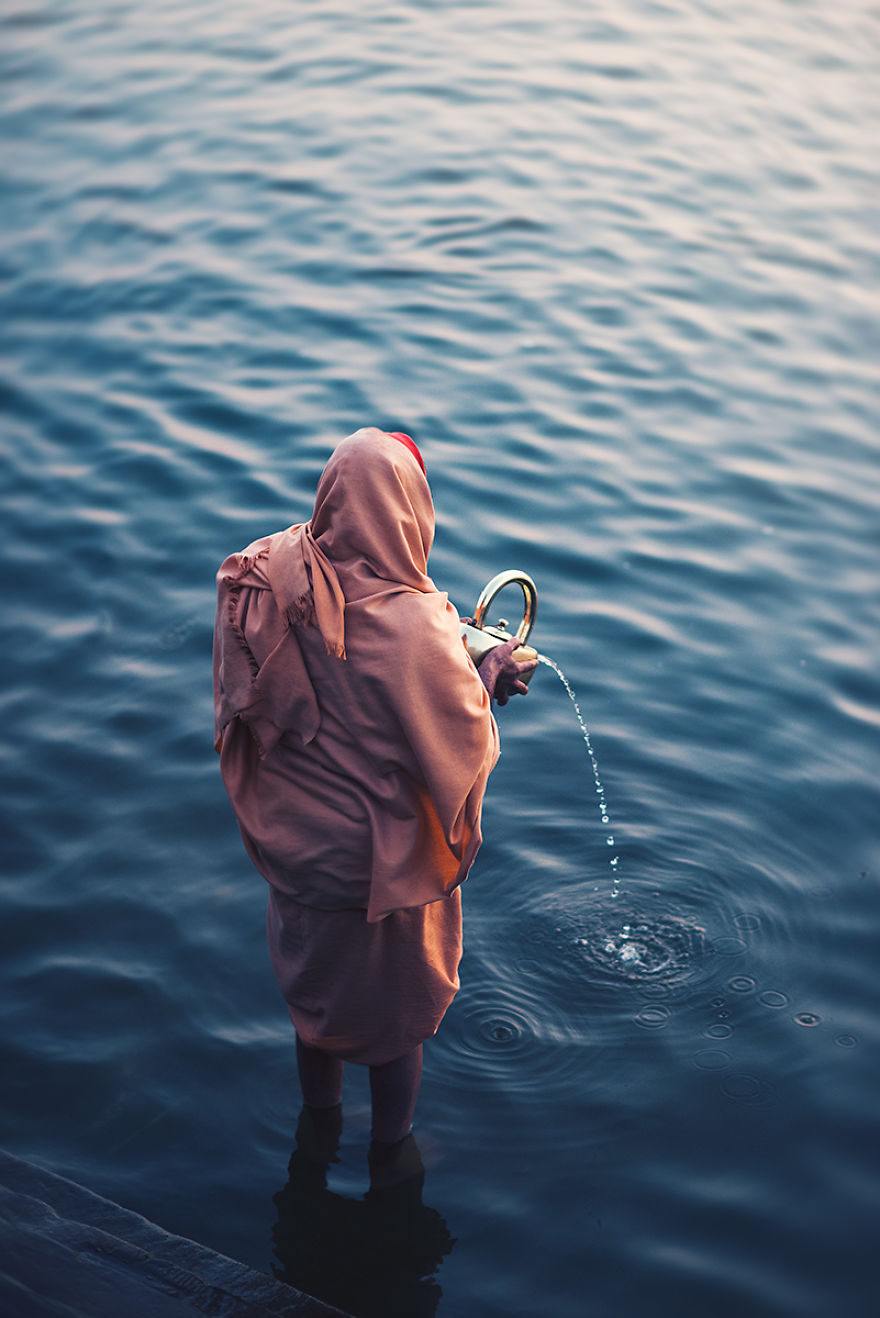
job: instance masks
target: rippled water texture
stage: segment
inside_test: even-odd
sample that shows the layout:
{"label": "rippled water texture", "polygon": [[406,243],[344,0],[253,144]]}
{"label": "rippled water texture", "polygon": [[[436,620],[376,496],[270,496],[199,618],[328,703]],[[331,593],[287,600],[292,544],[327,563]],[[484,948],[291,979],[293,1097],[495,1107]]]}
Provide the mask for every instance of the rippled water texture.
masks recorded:
{"label": "rippled water texture", "polygon": [[417,1131],[426,1168],[423,1214],[363,1284],[361,1311],[466,1318],[596,1315],[863,1318],[876,1312],[880,690],[877,673],[880,17],[868,0],[705,2],[268,3],[7,0],[0,8],[0,382],[4,604],[2,915],[2,1143],[204,1243],[296,1281],[308,1240],[310,1286],[332,1282],[342,1255],[403,1230],[364,1198],[369,1114],[364,1075],[351,1074],[341,1155],[315,1211],[288,1168],[298,1108],[290,1028],[267,964],[261,882],[249,869],[220,787],[211,745],[210,650],[215,566],[255,536],[308,516],[315,479],[335,439],[368,422],[414,433],[426,456],[439,519],[433,574],[465,613],[494,572],[518,566],[540,587],[535,644],[566,673],[589,731],[595,770],[563,684],[541,666],[528,696],[500,711],[504,752],[485,803],[485,845],[467,887],[462,990],[427,1055]]}

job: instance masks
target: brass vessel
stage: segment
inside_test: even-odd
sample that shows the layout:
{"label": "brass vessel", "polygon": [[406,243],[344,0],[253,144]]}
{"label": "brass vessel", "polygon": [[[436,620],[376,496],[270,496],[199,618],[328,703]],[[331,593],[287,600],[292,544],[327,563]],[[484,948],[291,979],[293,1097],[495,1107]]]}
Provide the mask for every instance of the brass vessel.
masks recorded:
{"label": "brass vessel", "polygon": [[[507,570],[499,573],[490,580],[481,592],[475,608],[473,623],[461,623],[461,633],[472,661],[477,667],[490,649],[515,639],[521,644],[514,652],[514,658],[520,662],[537,658],[537,651],[525,644],[534,624],[537,610],[537,588],[531,577],[525,572],[518,570]],[[524,604],[522,619],[514,632],[508,630],[510,624],[506,618],[500,618],[490,626],[486,621],[490,607],[499,593],[506,587],[515,583],[522,589]],[[533,673],[529,672],[521,679],[528,684]]]}

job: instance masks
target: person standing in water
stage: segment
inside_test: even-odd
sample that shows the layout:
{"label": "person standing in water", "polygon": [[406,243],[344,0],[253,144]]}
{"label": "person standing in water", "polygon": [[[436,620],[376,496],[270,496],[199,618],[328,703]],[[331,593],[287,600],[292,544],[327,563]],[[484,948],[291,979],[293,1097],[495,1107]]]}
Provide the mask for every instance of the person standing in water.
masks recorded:
{"label": "person standing in water", "polygon": [[481,807],[487,779],[499,756],[498,730],[490,706],[528,691],[522,679],[536,664],[513,660],[516,641],[494,648],[476,670],[461,640],[458,614],[426,573],[434,531],[434,508],[421,454],[410,436],[364,427],[338,444],[319,479],[312,521],[264,537],[226,559],[219,571],[214,650],[215,744],[224,781],[248,855],[269,885],[267,928],[272,966],[295,1028],[299,1075],[305,1109],[327,1121],[340,1112],[345,1061],[369,1066],[372,1107],[371,1161],[390,1158],[411,1130],[422,1069],[422,1043],[435,1033],[459,986],[462,933],[460,889],[481,844]]}

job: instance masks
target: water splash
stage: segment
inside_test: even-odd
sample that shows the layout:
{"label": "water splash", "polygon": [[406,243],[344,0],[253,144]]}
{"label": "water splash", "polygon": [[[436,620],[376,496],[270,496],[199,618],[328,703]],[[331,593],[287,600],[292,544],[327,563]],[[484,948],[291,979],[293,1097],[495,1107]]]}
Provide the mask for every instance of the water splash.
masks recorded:
{"label": "water splash", "polygon": [[564,932],[574,935],[566,939],[567,951],[563,964],[577,966],[577,975],[591,983],[616,986],[627,984],[649,992],[652,998],[660,996],[704,973],[710,948],[703,929],[691,915],[667,910],[657,913],[649,908],[631,909],[622,920],[616,907],[610,912],[607,902],[600,902],[573,912],[565,921]]}
{"label": "water splash", "polygon": [[[583,737],[592,768],[601,821],[606,828],[612,826],[606,802],[604,788],[600,778],[598,764],[591,742],[589,731],[582,716],[574,691],[562,670],[551,658],[539,653],[537,657],[539,662],[551,668],[561,681],[572,703]],[[619,863],[619,856],[615,854],[609,861],[612,874],[612,886],[611,897],[618,898],[620,891],[618,867]],[[606,846],[613,848],[615,844],[613,833],[606,835]]]}

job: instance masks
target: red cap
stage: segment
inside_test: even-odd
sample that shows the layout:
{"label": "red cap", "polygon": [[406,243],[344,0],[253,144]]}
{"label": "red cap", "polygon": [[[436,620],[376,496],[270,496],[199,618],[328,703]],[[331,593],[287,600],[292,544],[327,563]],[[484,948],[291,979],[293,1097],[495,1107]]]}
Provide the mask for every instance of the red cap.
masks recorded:
{"label": "red cap", "polygon": [[396,439],[407,447],[417,460],[424,474],[426,475],[425,465],[421,454],[413,439],[408,435],[402,432],[386,432],[392,437]]}

